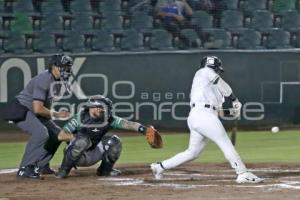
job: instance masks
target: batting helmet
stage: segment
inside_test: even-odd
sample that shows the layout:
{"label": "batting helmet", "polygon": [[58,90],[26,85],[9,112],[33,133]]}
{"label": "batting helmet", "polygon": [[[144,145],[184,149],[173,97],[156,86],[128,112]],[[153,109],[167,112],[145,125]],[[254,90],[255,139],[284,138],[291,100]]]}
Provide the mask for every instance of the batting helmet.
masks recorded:
{"label": "batting helmet", "polygon": [[218,57],[214,56],[206,56],[202,58],[200,68],[207,67],[209,67],[213,69],[216,73],[220,72],[224,72],[224,71],[223,67],[222,62]]}
{"label": "batting helmet", "polygon": [[98,107],[103,107],[109,117],[111,116],[112,112],[113,105],[111,100],[108,98],[101,95],[94,95],[92,96],[88,99],[87,108]]}

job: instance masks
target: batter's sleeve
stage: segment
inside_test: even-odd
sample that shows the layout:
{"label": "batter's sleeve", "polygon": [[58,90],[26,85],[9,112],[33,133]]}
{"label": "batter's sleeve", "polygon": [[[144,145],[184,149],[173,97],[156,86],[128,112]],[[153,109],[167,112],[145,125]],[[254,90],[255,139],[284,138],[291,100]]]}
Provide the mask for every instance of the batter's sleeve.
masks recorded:
{"label": "batter's sleeve", "polygon": [[62,129],[63,129],[63,131],[70,133],[75,133],[78,129],[80,126],[80,122],[78,116],[79,115],[75,115],[74,117],[67,122],[68,123],[64,125]]}
{"label": "batter's sleeve", "polygon": [[207,70],[207,77],[209,82],[213,82],[214,83],[220,76],[212,70]]}
{"label": "batter's sleeve", "polygon": [[232,90],[230,86],[220,77],[219,77],[216,84],[218,88],[218,89],[222,94],[223,96],[228,97],[231,95],[233,91]]}

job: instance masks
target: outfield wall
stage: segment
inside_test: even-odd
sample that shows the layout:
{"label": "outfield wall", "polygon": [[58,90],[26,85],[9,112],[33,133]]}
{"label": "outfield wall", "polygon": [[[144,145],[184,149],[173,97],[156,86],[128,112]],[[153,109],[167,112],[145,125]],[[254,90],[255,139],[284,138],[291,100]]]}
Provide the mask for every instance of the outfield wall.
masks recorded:
{"label": "outfield wall", "polygon": [[[154,124],[161,128],[187,128],[185,119],[189,111],[189,93],[193,76],[197,69],[203,55],[216,55],[222,59],[225,70],[224,79],[228,81],[244,106],[242,117],[239,121],[240,126],[252,126],[256,125],[265,126],[276,124],[282,124],[291,125],[300,124],[300,72],[299,51],[221,51],[189,52],[181,51],[179,52],[162,52],[132,53],[92,54],[72,55],[75,59],[74,69],[75,81],[73,80],[73,89],[77,88],[71,97],[63,100],[65,106],[69,106],[68,102],[76,106],[85,100],[87,96],[98,93],[106,95],[114,101],[117,114],[132,120],[137,120],[149,124]],[[44,70],[47,62],[47,55],[19,56],[14,55],[10,57],[0,57],[0,110],[17,93],[24,87],[24,83],[28,82],[31,77]],[[231,121],[225,120],[225,124],[232,125]]]}

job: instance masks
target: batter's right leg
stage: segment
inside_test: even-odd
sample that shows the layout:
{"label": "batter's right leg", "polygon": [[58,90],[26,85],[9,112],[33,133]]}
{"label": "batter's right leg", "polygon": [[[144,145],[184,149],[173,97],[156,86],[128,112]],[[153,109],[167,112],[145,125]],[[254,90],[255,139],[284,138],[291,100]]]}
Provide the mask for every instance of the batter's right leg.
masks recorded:
{"label": "batter's right leg", "polygon": [[194,130],[191,129],[189,143],[188,149],[183,152],[177,154],[169,159],[156,163],[152,163],[151,166],[152,171],[156,179],[158,179],[162,178],[162,174],[164,170],[174,168],[182,164],[193,160],[197,158],[206,145],[208,141],[209,140]]}
{"label": "batter's right leg", "polygon": [[235,169],[236,173],[238,177],[236,181],[239,183],[256,183],[261,182],[264,180],[247,171],[245,164],[242,161],[238,153],[235,149],[228,136],[220,120],[215,116],[211,115],[207,115],[208,119],[207,120],[211,123],[203,123],[199,126],[195,126],[198,131],[202,133],[202,134],[216,143],[223,153],[225,157],[229,162],[232,168]]}

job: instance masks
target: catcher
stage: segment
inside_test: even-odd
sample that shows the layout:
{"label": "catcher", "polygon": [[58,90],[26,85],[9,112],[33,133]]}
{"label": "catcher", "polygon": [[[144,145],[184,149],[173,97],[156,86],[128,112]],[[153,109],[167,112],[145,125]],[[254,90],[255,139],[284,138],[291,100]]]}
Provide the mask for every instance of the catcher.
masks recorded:
{"label": "catcher", "polygon": [[93,95],[88,100],[87,105],[66,124],[58,135],[58,140],[70,142],[64,150],[64,157],[62,161],[61,166],[56,174],[56,178],[66,178],[73,167],[80,166],[91,166],[101,160],[101,164],[97,169],[96,175],[101,176],[116,176],[122,173],[118,170],[112,168],[120,156],[122,149],[122,144],[120,139],[117,135],[109,136],[104,136],[110,129],[119,129],[136,131],[145,135],[148,142],[152,148],[162,148],[162,140],[160,134],[151,126],[147,127],[137,122],[128,121],[119,117],[112,115],[112,101],[109,99],[101,95]]}

